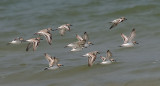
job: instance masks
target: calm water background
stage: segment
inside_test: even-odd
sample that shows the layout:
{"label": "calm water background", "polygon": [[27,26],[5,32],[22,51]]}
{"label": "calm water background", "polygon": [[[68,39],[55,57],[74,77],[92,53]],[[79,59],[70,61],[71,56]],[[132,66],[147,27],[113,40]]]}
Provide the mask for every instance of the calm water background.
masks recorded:
{"label": "calm water background", "polygon": [[[84,1],[78,0],[1,0],[0,3],[0,71],[0,85],[3,86],[59,86],[129,86],[160,86],[160,58],[159,54],[160,50],[159,43],[160,45],[160,21],[159,23],[160,15],[160,0],[82,0]],[[7,46],[6,43],[17,37],[24,37],[24,39],[28,39],[34,37],[34,33],[42,29],[50,27],[56,28],[62,24],[69,23],[73,24],[71,32],[67,32],[62,38],[57,31],[53,32],[53,43],[50,47],[45,40],[41,41],[40,45],[36,51],[32,51],[26,52],[25,50],[27,43],[19,45],[11,45]],[[87,58],[81,56],[84,54],[91,51],[96,50],[100,51],[101,55],[105,57],[105,53],[108,49],[112,52],[114,57],[118,62],[110,65],[100,65],[101,60],[98,56],[93,67],[87,67]],[[62,48],[69,43],[76,41],[75,34],[82,35],[85,31],[88,32],[90,39],[95,45],[91,46],[90,47],[79,52],[69,52],[70,48]],[[125,33],[123,34],[129,35],[133,27],[136,29],[136,36],[135,40],[139,42],[139,44],[132,48],[122,48],[118,47],[122,42],[122,38],[120,37],[120,33]],[[44,57],[43,53],[47,53],[51,55],[59,58],[61,64],[64,64],[64,67],[54,71],[42,71],[47,65],[48,67],[48,63]],[[128,20],[120,24],[112,30],[109,30],[110,24],[107,22],[122,16],[126,17]]]}

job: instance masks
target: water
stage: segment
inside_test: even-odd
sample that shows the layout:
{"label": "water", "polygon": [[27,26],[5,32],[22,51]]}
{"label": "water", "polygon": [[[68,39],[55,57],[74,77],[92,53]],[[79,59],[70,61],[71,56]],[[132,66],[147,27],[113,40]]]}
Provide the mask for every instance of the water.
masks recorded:
{"label": "water", "polygon": [[[159,0],[99,0],[101,1],[93,0],[86,0],[82,1],[74,0],[29,0],[1,0],[0,3],[0,31],[0,40],[0,85],[3,86],[39,86],[99,86],[97,85],[104,86],[152,86],[160,86],[160,74],[159,76],[160,68],[159,45],[160,31],[159,27],[160,9]],[[52,32],[53,36],[53,43],[50,47],[45,40],[41,41],[40,45],[36,51],[32,51],[26,52],[25,50],[27,43],[19,45],[13,45],[7,46],[6,43],[19,36],[21,36],[27,39],[34,37],[34,33],[42,29],[50,27],[56,28],[62,24],[66,24],[64,23],[69,23],[73,25],[71,28],[71,32],[66,32],[65,36],[61,37],[58,32]],[[85,31],[89,33],[90,41],[94,43],[94,45],[82,51],[78,52],[69,52],[70,48],[63,48],[66,44],[76,41],[75,36],[77,34],[82,35]],[[135,40],[140,44],[132,48],[123,48],[117,47],[122,43],[122,39],[119,34],[123,33],[129,35],[133,27],[136,29],[136,35],[137,33]],[[44,57],[44,53],[47,53],[51,55],[59,58],[60,62],[64,67],[54,71],[42,71],[48,64]],[[101,53],[97,58],[93,67],[87,67],[87,58],[81,56],[82,55],[93,50],[97,50]],[[109,49],[113,53],[113,57],[119,62],[109,65],[100,65],[101,60],[99,56],[105,56],[105,52]],[[116,27],[111,30],[107,29],[111,26],[108,22],[122,16],[126,17],[128,20],[120,24]]]}

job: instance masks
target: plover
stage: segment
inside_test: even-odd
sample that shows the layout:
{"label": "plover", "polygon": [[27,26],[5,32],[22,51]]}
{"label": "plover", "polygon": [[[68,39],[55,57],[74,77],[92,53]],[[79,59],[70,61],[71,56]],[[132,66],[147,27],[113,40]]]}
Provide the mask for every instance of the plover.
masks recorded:
{"label": "plover", "polygon": [[129,37],[128,37],[122,33],[121,32],[121,36],[124,42],[120,47],[132,47],[136,44],[139,44],[135,41],[132,40],[136,37],[134,36],[136,36],[135,29],[133,28],[131,33]]}
{"label": "plover", "polygon": [[76,39],[77,37],[78,41],[84,41],[84,47],[86,47],[86,48],[91,45],[95,45],[93,43],[88,41],[89,39],[89,35],[88,37],[87,31],[86,33],[85,31],[83,36],[77,35],[76,34]]}
{"label": "plover", "polygon": [[88,42],[88,38],[89,39],[87,32],[84,32],[84,33],[83,37],[79,35],[76,34],[76,37],[78,41],[71,43],[65,46],[66,47],[70,47],[73,49],[70,51],[79,51],[83,49],[83,48],[87,48],[89,46],[94,44],[90,42]]}
{"label": "plover", "polygon": [[46,29],[44,29],[39,31],[36,33],[35,34],[39,35],[43,35],[46,39],[49,44],[51,45],[52,43],[52,33],[51,35],[50,31],[54,31],[50,28]]}
{"label": "plover", "polygon": [[101,54],[97,51],[93,51],[93,52],[86,53],[85,55],[82,55],[88,57],[88,65],[89,67],[92,66],[97,56],[97,54]]}
{"label": "plover", "polygon": [[106,56],[107,57],[100,56],[100,57],[102,60],[101,64],[112,64],[110,63],[117,61],[112,58],[110,57],[112,57],[112,53],[108,50],[107,49]]}
{"label": "plover", "polygon": [[22,37],[18,37],[16,38],[10,42],[8,43],[7,44],[7,45],[12,44],[19,44],[23,42],[25,42],[25,41]]}
{"label": "plover", "polygon": [[69,44],[64,47],[64,48],[69,47],[73,48],[70,50],[72,51],[79,51],[83,49],[84,47],[85,42],[83,41],[76,41],[78,42],[74,42]]}
{"label": "plover", "polygon": [[111,23],[112,23],[111,27],[108,29],[111,29],[116,26],[120,23],[128,19],[124,18],[126,17],[122,17],[117,19],[116,19],[110,22]]}
{"label": "plover", "polygon": [[61,35],[62,37],[64,35],[66,30],[69,31],[70,31],[70,26],[73,26],[70,24],[64,24],[60,26],[59,25],[58,29],[55,30],[59,30],[59,32]]}
{"label": "plover", "polygon": [[32,38],[25,41],[29,42],[27,46],[26,51],[28,51],[33,45],[33,50],[34,52],[37,48],[40,42],[40,40],[43,40],[39,37],[35,38]]}
{"label": "plover", "polygon": [[45,53],[44,54],[46,59],[49,63],[49,67],[47,67],[43,70],[52,69],[56,69],[64,65],[61,64],[58,64],[59,61],[58,58],[50,56],[49,54]]}

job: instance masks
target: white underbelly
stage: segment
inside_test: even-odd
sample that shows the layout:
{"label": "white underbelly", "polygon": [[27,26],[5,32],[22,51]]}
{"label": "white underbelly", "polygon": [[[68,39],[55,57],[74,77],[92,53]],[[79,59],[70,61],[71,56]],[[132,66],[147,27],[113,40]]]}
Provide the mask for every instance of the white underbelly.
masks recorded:
{"label": "white underbelly", "polygon": [[101,64],[111,64],[113,62],[109,61],[105,61],[101,62]]}
{"label": "white underbelly", "polygon": [[125,47],[133,47],[135,45],[132,43],[125,43],[127,44],[123,44],[120,46]]}
{"label": "white underbelly", "polygon": [[74,48],[70,51],[78,51],[82,50],[82,48]]}
{"label": "white underbelly", "polygon": [[47,68],[53,70],[55,69],[58,69],[60,67],[56,66],[54,66],[52,67]]}
{"label": "white underbelly", "polygon": [[9,43],[16,44],[20,44],[22,42],[18,41],[13,41]]}

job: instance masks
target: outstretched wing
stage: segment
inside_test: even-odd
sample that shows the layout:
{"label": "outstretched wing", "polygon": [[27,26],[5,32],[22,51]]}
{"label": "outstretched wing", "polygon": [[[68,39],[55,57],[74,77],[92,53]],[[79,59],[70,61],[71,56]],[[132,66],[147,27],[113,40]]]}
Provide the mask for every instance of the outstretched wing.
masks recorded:
{"label": "outstretched wing", "polygon": [[64,28],[69,31],[70,31],[70,27],[66,25],[65,24]]}
{"label": "outstretched wing", "polygon": [[53,56],[48,55],[50,54],[44,53],[46,59],[49,63],[49,67],[51,67],[53,65],[54,61],[55,60],[51,57]]}
{"label": "outstretched wing", "polygon": [[88,56],[88,66],[92,66],[94,61],[95,61],[96,57],[96,55],[92,54]]}
{"label": "outstretched wing", "polygon": [[44,53],[45,57],[48,62],[51,62],[52,60],[50,55],[46,53]]}
{"label": "outstretched wing", "polygon": [[34,52],[37,48],[39,43],[38,40],[37,40],[33,42],[33,50]]}
{"label": "outstretched wing", "polygon": [[26,51],[27,51],[32,47],[32,43],[29,43],[27,46]]}
{"label": "outstretched wing", "polygon": [[129,42],[133,42],[132,41],[136,35],[135,30],[134,28],[133,28],[129,38]]}
{"label": "outstretched wing", "polygon": [[65,29],[63,28],[61,29],[59,29],[59,34],[60,32],[61,36],[63,36],[65,32]]}
{"label": "outstretched wing", "polygon": [[52,57],[53,63],[52,61],[52,65],[57,65],[59,61],[59,59],[55,57]]}
{"label": "outstretched wing", "polygon": [[121,32],[121,36],[125,44],[126,43],[128,42],[128,37],[122,33]]}
{"label": "outstretched wing", "polygon": [[112,57],[112,53],[108,50],[107,49],[106,57],[108,60]]}
{"label": "outstretched wing", "polygon": [[88,36],[87,32],[84,32],[83,39],[87,41],[89,40],[89,36]]}
{"label": "outstretched wing", "polygon": [[109,29],[111,29],[119,24],[117,23],[113,23]]}
{"label": "outstretched wing", "polygon": [[50,33],[45,33],[44,35],[47,41],[51,46],[52,43],[52,34]]}
{"label": "outstretched wing", "polygon": [[79,35],[76,34],[76,39],[77,37],[78,41],[83,41],[83,38]]}

